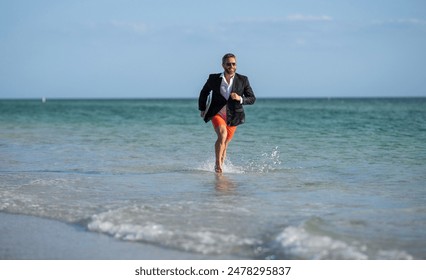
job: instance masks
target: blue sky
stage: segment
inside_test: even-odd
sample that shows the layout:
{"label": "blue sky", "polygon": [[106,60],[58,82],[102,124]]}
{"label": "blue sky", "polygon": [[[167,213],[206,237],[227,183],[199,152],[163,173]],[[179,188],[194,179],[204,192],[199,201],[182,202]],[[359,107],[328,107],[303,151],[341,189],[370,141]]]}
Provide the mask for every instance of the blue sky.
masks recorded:
{"label": "blue sky", "polygon": [[71,1],[45,0],[1,0],[0,5],[0,98],[82,98],[114,98],[197,97],[209,73],[221,72],[221,56],[230,51],[237,55],[239,73],[247,75],[258,97],[354,97],[377,96],[426,96],[426,1],[422,0],[317,0],[207,1],[185,0],[175,1],[157,0],[145,1],[75,0]]}

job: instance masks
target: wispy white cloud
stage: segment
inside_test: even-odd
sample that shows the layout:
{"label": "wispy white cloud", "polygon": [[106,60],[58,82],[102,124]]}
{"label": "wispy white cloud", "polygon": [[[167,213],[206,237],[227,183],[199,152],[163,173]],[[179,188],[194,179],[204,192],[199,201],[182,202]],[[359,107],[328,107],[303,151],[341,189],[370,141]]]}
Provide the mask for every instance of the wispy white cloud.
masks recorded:
{"label": "wispy white cloud", "polygon": [[291,14],[286,16],[280,17],[266,17],[246,18],[242,18],[234,20],[231,21],[234,23],[274,23],[297,22],[326,22],[333,21],[333,17],[326,15],[313,15],[295,14]]}
{"label": "wispy white cloud", "polygon": [[398,19],[382,20],[375,20],[374,19],[373,24],[382,25],[387,25],[391,24],[393,25],[397,24],[402,25],[419,25],[426,26],[426,20],[422,19],[414,18],[402,18]]}
{"label": "wispy white cloud", "polygon": [[112,20],[110,23],[113,27],[129,30],[136,33],[141,34],[145,33],[148,29],[148,25],[142,22],[132,22],[124,21]]}
{"label": "wispy white cloud", "polygon": [[290,21],[332,21],[333,19],[332,17],[325,15],[316,16],[310,15],[296,14],[292,14],[294,15],[289,15],[285,17],[285,20]]}

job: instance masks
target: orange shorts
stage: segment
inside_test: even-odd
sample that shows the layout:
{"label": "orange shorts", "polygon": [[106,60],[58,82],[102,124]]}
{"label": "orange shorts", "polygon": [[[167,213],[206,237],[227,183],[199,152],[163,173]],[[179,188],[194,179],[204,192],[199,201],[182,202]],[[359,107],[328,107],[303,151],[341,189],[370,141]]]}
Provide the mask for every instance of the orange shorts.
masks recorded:
{"label": "orange shorts", "polygon": [[219,126],[226,126],[227,134],[227,139],[228,143],[232,139],[237,128],[237,126],[229,126],[227,125],[225,120],[218,114],[216,114],[211,120],[214,128],[216,129]]}

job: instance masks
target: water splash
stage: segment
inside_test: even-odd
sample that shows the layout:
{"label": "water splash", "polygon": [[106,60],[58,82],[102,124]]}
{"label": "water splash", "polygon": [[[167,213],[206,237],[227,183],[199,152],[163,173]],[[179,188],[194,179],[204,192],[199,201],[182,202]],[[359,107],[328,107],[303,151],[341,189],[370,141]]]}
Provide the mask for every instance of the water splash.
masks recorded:
{"label": "water splash", "polygon": [[278,145],[274,148],[273,148],[271,152],[267,152],[263,153],[260,157],[255,160],[251,160],[248,165],[248,170],[252,172],[263,173],[273,172],[274,171],[278,169],[282,162],[280,159],[280,153]]}
{"label": "water splash", "polygon": [[[255,173],[266,173],[273,172],[279,169],[281,164],[279,147],[277,146],[271,150],[273,151],[263,153],[255,159],[250,160],[247,164],[243,164],[239,165],[233,164],[229,158],[225,160],[223,168],[223,173],[232,174],[240,174],[248,172]],[[215,161],[214,158],[210,158],[199,165],[194,169],[202,171],[214,172]]]}
{"label": "water splash", "polygon": [[[223,173],[228,174],[241,174],[245,172],[244,168],[240,166],[235,165],[228,159],[226,159],[223,166]],[[215,162],[214,158],[210,158],[204,162],[199,166],[194,169],[202,171],[214,172],[215,168]]]}

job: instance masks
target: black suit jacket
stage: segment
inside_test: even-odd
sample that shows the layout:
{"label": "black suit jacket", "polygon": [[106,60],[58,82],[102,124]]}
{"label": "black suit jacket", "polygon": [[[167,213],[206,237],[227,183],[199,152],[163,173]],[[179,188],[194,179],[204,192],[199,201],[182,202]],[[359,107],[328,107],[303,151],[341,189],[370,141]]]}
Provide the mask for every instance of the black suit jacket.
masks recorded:
{"label": "black suit jacket", "polygon": [[250,105],[255,102],[256,98],[247,77],[236,73],[233,82],[232,91],[243,97],[243,104],[230,98],[227,101],[220,92],[220,86],[222,81],[221,72],[217,74],[211,74],[202,89],[199,96],[198,105],[200,111],[205,111],[207,97],[211,91],[212,93],[212,99],[210,107],[204,117],[204,121],[207,122],[223,108],[223,106],[227,105],[227,125],[232,126],[236,126],[245,122],[245,115],[243,105]]}

